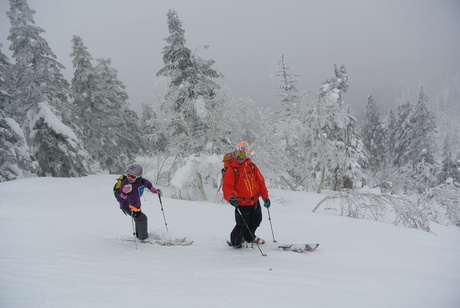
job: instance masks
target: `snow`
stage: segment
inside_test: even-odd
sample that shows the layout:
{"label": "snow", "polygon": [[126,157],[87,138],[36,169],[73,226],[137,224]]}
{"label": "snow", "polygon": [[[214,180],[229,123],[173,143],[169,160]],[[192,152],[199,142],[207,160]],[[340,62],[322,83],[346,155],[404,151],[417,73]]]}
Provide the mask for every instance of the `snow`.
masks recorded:
{"label": "snow", "polygon": [[6,117],[5,120],[6,122],[9,126],[14,132],[16,134],[22,138],[25,138],[24,134],[22,130],[19,125],[14,119]]}
{"label": "snow", "polygon": [[169,199],[167,188],[162,199],[164,211],[169,230],[167,234],[157,195],[146,192],[142,208],[149,218],[149,230],[168,238],[187,237],[195,242],[189,247],[167,247],[140,243],[135,250],[134,242],[124,241],[132,238],[131,220],[120,211],[111,191],[117,175],[97,174],[81,178],[30,178],[0,183],[0,303],[0,307],[112,307],[354,307],[460,307],[460,227],[431,224],[432,233],[376,222],[323,214],[312,213],[312,208],[327,194],[271,190],[272,205],[270,212],[275,238],[280,243],[321,243],[315,252],[298,253],[275,250],[267,210],[257,234],[268,242],[260,248],[269,256],[263,257],[257,249],[233,249],[225,243],[234,224],[233,208],[227,204]]}
{"label": "snow", "polygon": [[200,97],[195,100],[195,111],[198,117],[203,120],[208,116],[208,112],[206,108],[206,102],[204,98],[200,96]]}
{"label": "snow", "polygon": [[74,141],[77,141],[78,139],[72,129],[67,126],[60,121],[53,112],[50,108],[49,104],[45,101],[38,103],[38,113],[35,117],[30,123],[30,127],[32,130],[35,126],[37,120],[42,119],[57,133],[61,135]]}

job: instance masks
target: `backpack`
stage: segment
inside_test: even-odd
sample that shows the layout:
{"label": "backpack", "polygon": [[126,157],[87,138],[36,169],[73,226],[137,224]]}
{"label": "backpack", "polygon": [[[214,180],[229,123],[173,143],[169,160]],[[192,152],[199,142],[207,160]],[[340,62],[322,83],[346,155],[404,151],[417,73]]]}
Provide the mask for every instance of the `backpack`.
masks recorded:
{"label": "backpack", "polygon": [[[231,165],[233,161],[234,157],[232,152],[224,155],[223,160],[224,167],[223,168],[221,171],[222,171],[222,179],[225,172]],[[236,177],[236,181],[237,181],[240,175],[237,168],[233,168]],[[250,173],[254,172],[254,165],[252,162],[248,165],[250,166],[252,170]]]}
{"label": "backpack", "polygon": [[117,181],[114,186],[113,188],[113,192],[116,199],[117,199],[120,192],[120,187],[122,182],[125,178],[126,177],[125,175],[121,175],[117,180]]}
{"label": "backpack", "polygon": [[222,174],[224,174],[228,167],[230,167],[233,160],[234,159],[233,154],[232,152],[225,154],[223,158],[223,165]]}

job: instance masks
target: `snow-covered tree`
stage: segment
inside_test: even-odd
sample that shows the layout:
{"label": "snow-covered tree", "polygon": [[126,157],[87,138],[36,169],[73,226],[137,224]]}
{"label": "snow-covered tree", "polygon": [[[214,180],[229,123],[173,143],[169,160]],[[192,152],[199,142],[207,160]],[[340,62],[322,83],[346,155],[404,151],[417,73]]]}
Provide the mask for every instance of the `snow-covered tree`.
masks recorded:
{"label": "snow-covered tree", "polygon": [[[215,61],[216,60],[205,60],[198,56],[194,52],[191,56],[192,61],[194,70],[190,79],[191,83],[191,87],[193,90],[193,97],[213,97],[216,90],[220,89],[220,85],[216,83],[213,79],[224,78],[223,74],[222,74],[211,68]],[[205,48],[209,48],[209,45],[204,45]],[[194,50],[196,51],[200,45]]]}
{"label": "snow-covered tree", "polygon": [[307,149],[305,152],[305,161],[309,176],[313,185],[317,187],[318,194],[322,190],[326,179],[327,166],[326,147],[326,135],[323,133],[321,124],[322,114],[321,104],[317,95],[316,94],[314,100],[306,104],[306,108],[307,112],[302,120],[303,130],[305,132],[305,136],[302,142]]}
{"label": "snow-covered tree", "polygon": [[165,66],[157,72],[157,76],[164,76],[170,79],[169,90],[160,109],[163,114],[161,118],[168,128],[168,135],[166,139],[175,146],[182,145],[181,151],[186,154],[201,151],[206,146],[209,127],[208,119],[210,110],[214,107],[212,99],[219,85],[212,80],[223,76],[211,68],[214,63],[213,59],[207,61],[195,56],[185,45],[185,32],[182,27],[182,23],[175,10],[169,10],[167,14],[167,20],[170,36],[164,40],[169,44],[163,48],[163,61]]}
{"label": "snow-covered tree", "polygon": [[12,88],[16,112],[16,117],[21,120],[24,120],[28,111],[44,100],[48,101],[51,105],[57,108],[62,114],[64,121],[70,123],[71,113],[69,99],[69,87],[68,83],[64,78],[61,72],[65,67],[57,61],[56,55],[52,51],[47,42],[41,35],[46,31],[39,27],[34,25],[33,14],[36,12],[30,8],[26,0],[10,0],[10,9],[7,13],[11,23],[9,39],[11,43],[10,49],[13,53],[13,57],[17,61],[13,64],[12,71],[14,86]]}
{"label": "snow-covered tree", "polygon": [[427,97],[422,86],[419,89],[419,96],[418,101],[414,108],[411,119],[411,123],[413,126],[413,146],[410,150],[413,152],[412,158],[418,161],[424,161],[430,164],[435,164],[435,151],[434,147],[436,143],[435,138],[436,130],[435,117],[433,113],[428,110],[427,105]]}
{"label": "snow-covered tree", "polygon": [[276,95],[281,98],[279,102],[281,106],[282,113],[282,117],[288,117],[292,115],[298,115],[299,111],[300,98],[296,87],[297,79],[300,75],[290,73],[289,70],[290,69],[289,64],[285,59],[284,54],[281,54],[279,59],[275,63],[275,76],[280,77],[279,86],[280,93]]}
{"label": "snow-covered tree", "polygon": [[440,169],[437,175],[440,184],[450,184],[460,189],[460,174],[459,165],[453,156],[451,148],[451,140],[448,136],[444,141],[442,152],[442,160]]}
{"label": "snow-covered tree", "polygon": [[293,170],[294,163],[288,155],[289,151],[290,141],[296,138],[300,132],[294,131],[294,127],[298,127],[291,118],[291,127],[288,122],[290,119],[279,117],[279,110],[275,111],[271,108],[259,108],[257,116],[258,121],[257,130],[258,133],[255,139],[242,139],[250,141],[250,151],[253,159],[264,172],[264,177],[272,186],[276,185],[280,187],[288,187],[293,190],[302,183],[295,183],[296,181],[293,174],[288,173]]}
{"label": "snow-covered tree", "polygon": [[433,96],[437,95],[438,108],[436,111],[436,116],[438,131],[438,147],[442,148],[444,140],[449,139],[451,143],[451,149],[453,157],[460,160],[460,134],[452,132],[460,132],[460,121],[457,120],[460,118],[460,73],[457,74],[443,81],[443,84],[437,90]]}
{"label": "snow-covered tree", "polygon": [[[73,62],[74,72],[71,84],[71,88],[74,99],[74,105],[78,115],[83,118],[87,117],[91,110],[90,105],[93,99],[94,93],[97,92],[98,81],[98,77],[92,64],[93,59],[84,43],[81,37],[77,36],[73,36],[72,41],[72,53],[69,55],[73,57],[72,64]],[[85,120],[81,123],[84,124]]]}
{"label": "snow-covered tree", "polygon": [[363,121],[361,128],[361,137],[365,148],[368,154],[368,164],[367,169],[368,169],[375,173],[385,166],[386,153],[387,149],[386,140],[386,133],[384,125],[380,118],[380,114],[377,108],[377,105],[372,96],[369,96]]}
{"label": "snow-covered tree", "polygon": [[402,225],[406,227],[420,229],[429,232],[430,230],[429,221],[424,207],[416,203],[411,199],[406,196],[402,196],[383,194],[377,194],[366,192],[353,192],[349,190],[328,196],[318,203],[312,212],[321,211],[331,211],[340,215],[358,219],[369,219],[379,221],[384,221],[391,222],[395,225]]}
{"label": "snow-covered tree", "polygon": [[73,44],[73,50],[71,54],[73,58],[74,74],[72,81],[72,90],[75,98],[74,103],[79,115],[86,146],[94,161],[99,163],[100,167],[112,173],[119,173],[124,171],[128,163],[132,162],[143,147],[140,135],[139,120],[136,114],[129,109],[128,98],[124,85],[117,77],[117,70],[111,67],[111,59],[98,59],[93,67],[93,59],[85,46],[81,37],[74,36],[72,40]]}
{"label": "snow-covered tree", "polygon": [[2,44],[0,44],[0,110],[2,110],[9,113],[12,112],[11,108],[12,98],[9,92],[8,83],[10,82],[9,77],[10,72],[12,66],[7,56],[2,52],[1,47],[2,49]]}
{"label": "snow-covered tree", "polygon": [[351,183],[359,183],[362,179],[361,166],[365,157],[362,141],[357,133],[356,120],[345,106],[341,96],[347,91],[348,85],[348,76],[344,64],[339,67],[334,64],[334,74],[328,79],[323,84],[310,107],[305,120],[306,130],[309,134],[306,140],[311,150],[306,154],[308,155],[306,160],[313,175],[319,177],[318,184],[318,192],[322,191],[323,185],[327,182],[328,186],[333,189],[339,190],[345,187],[355,186]]}
{"label": "snow-covered tree", "polygon": [[253,101],[247,98],[234,98],[228,89],[219,89],[214,92],[214,96],[208,99],[208,104],[207,117],[206,144],[204,149],[205,153],[211,154],[214,153],[223,154],[232,150],[235,145],[243,140],[254,140],[255,118],[254,111],[255,105]]}
{"label": "snow-covered tree", "polygon": [[19,125],[14,119],[7,117],[4,111],[0,107],[0,182],[20,178],[26,175],[34,174],[38,169],[38,164],[30,156],[30,150],[28,146],[22,130]]}
{"label": "snow-covered tree", "polygon": [[186,41],[185,36],[185,32],[182,26],[182,22],[179,18],[175,10],[169,10],[167,16],[168,30],[171,35],[164,40],[168,43],[163,49],[163,61],[165,66],[157,72],[157,76],[165,76],[170,78],[170,92],[176,92],[178,88],[185,88],[175,102],[175,110],[180,109],[182,104],[186,98],[196,98],[200,96],[212,96],[213,92],[221,87],[211,79],[220,78],[224,76],[211,68],[215,61],[213,60],[204,60],[192,53],[190,49],[185,46]]}
{"label": "snow-covered tree", "polygon": [[413,105],[408,101],[399,106],[398,106],[396,114],[390,112],[390,116],[388,127],[388,142],[390,153],[389,158],[394,166],[398,167],[402,167],[409,163],[411,160],[409,151],[412,144],[412,129],[410,121],[411,115],[413,111]]}
{"label": "snow-covered tree", "polygon": [[410,174],[412,181],[412,186],[420,192],[423,192],[426,188],[435,186],[437,182],[435,176],[437,172],[437,164],[435,160],[435,148],[436,142],[435,137],[437,128],[436,127],[434,114],[427,109],[427,97],[422,86],[420,87],[418,101],[414,108],[411,118],[412,130],[412,143],[410,151],[411,153],[412,172]]}
{"label": "snow-covered tree", "polygon": [[455,225],[460,227],[460,188],[448,183],[445,183],[426,190],[421,194],[417,202],[419,206],[425,208],[430,220],[443,225]]}
{"label": "snow-covered tree", "polygon": [[[157,72],[157,76],[166,76],[170,78],[170,88],[173,93],[180,85],[185,86],[185,82],[190,78],[189,73],[193,71],[193,63],[191,59],[191,50],[185,46],[186,41],[185,36],[185,32],[182,26],[182,21],[179,19],[175,10],[169,10],[167,16],[168,30],[171,35],[164,40],[168,43],[163,49],[163,61],[165,66]],[[176,109],[181,108],[178,105]]]}
{"label": "snow-covered tree", "polygon": [[393,160],[389,158],[392,157],[392,153],[394,153],[396,142],[396,137],[397,137],[395,133],[396,131],[397,118],[394,111],[390,110],[387,121],[386,126],[386,146],[387,144],[386,159],[387,163],[391,160]]}
{"label": "snow-covered tree", "polygon": [[[280,98],[276,101],[279,105],[277,109],[267,108],[260,108],[258,118],[259,135],[253,143],[259,165],[265,169],[264,176],[270,181],[271,185],[276,185],[294,190],[300,187],[305,188],[307,187],[305,180],[308,176],[304,154],[306,152],[304,144],[305,135],[302,122],[301,97],[297,91],[296,86],[298,75],[292,74],[283,53],[278,60],[273,65],[274,75],[279,78],[279,85],[278,92],[274,95]],[[272,159],[274,151],[276,154],[276,159]]]}
{"label": "snow-covered tree", "polygon": [[399,106],[395,121],[389,127],[389,146],[391,150],[390,157],[391,162],[395,167],[399,168],[400,175],[406,178],[404,188],[406,192],[416,190],[420,193],[427,188],[435,186],[436,182],[435,176],[437,167],[435,160],[435,151],[434,151],[436,127],[434,115],[427,108],[427,99],[422,87],[420,87],[418,101],[415,106],[407,102]]}
{"label": "snow-covered tree", "polygon": [[135,160],[137,154],[143,150],[143,144],[141,138],[141,130],[139,126],[139,119],[136,113],[129,108],[128,99],[124,84],[117,78],[118,71],[111,66],[111,59],[97,59],[98,63],[95,69],[101,81],[98,100],[104,111],[100,114],[101,118],[96,122],[99,122],[99,130],[98,134],[102,143],[99,154],[99,160],[101,167],[113,173],[119,173],[124,171],[127,165]]}
{"label": "snow-covered tree", "polygon": [[29,125],[30,137],[29,145],[35,155],[35,159],[38,161],[41,171],[37,173],[41,176],[66,177],[76,177],[86,175],[88,168],[87,164],[88,158],[82,142],[75,134],[72,129],[64,124],[56,117],[56,113],[46,100],[38,104],[37,108],[29,110],[27,116]]}
{"label": "snow-covered tree", "polygon": [[37,163],[32,160],[25,136],[19,125],[15,120],[8,116],[6,111],[11,109],[11,105],[12,97],[9,95],[8,80],[11,65],[6,55],[5,56],[0,49],[0,182],[20,178],[25,175],[35,173],[38,167]]}
{"label": "snow-covered tree", "polygon": [[154,106],[151,104],[142,104],[140,124],[144,133],[142,135],[142,141],[144,145],[147,154],[151,155],[157,152],[157,147],[164,147],[161,137],[160,131],[158,123],[158,116],[154,109]]}
{"label": "snow-covered tree", "polygon": [[346,116],[346,123],[343,132],[343,141],[339,140],[335,142],[336,148],[334,161],[337,163],[334,175],[334,190],[341,190],[342,188],[351,189],[356,188],[354,187],[360,188],[364,179],[364,176],[362,172],[362,166],[367,163],[367,155],[360,137],[357,131],[357,120],[351,113],[350,107],[347,105]]}
{"label": "snow-covered tree", "polygon": [[[85,165],[86,154],[83,148],[79,147],[80,142],[74,132],[72,123],[73,111],[69,102],[69,85],[60,71],[65,67],[58,62],[55,55],[41,34],[45,32],[43,29],[34,25],[33,15],[35,11],[31,9],[25,0],[10,0],[10,9],[7,13],[11,23],[9,39],[12,43],[10,47],[16,60],[11,69],[12,77],[11,91],[13,111],[12,117],[19,123],[23,124],[23,129],[32,153],[40,164],[41,174],[56,176],[80,176],[86,174]],[[61,132],[55,128],[57,122],[66,127],[66,136],[72,135],[72,138],[63,138]],[[50,144],[59,145],[59,150],[64,155],[57,155],[53,152],[56,148]],[[38,159],[46,156],[54,157],[52,165],[45,159]],[[42,114],[46,114],[47,119],[53,118],[53,123],[47,122]],[[76,155],[64,156],[76,150]]]}

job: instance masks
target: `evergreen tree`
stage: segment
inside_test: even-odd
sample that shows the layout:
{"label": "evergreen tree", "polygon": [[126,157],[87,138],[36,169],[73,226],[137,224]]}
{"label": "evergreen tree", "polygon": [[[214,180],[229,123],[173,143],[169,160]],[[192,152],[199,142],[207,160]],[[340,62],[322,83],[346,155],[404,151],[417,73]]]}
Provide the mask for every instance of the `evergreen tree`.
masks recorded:
{"label": "evergreen tree", "polygon": [[71,116],[69,100],[69,87],[68,83],[64,78],[61,71],[65,67],[58,62],[56,57],[41,34],[46,31],[34,25],[33,14],[36,12],[30,8],[26,0],[10,0],[10,10],[6,13],[11,22],[10,33],[8,39],[12,42],[10,48],[13,52],[13,57],[16,61],[13,65],[12,70],[14,86],[12,94],[17,111],[15,115],[21,121],[25,119],[27,111],[35,107],[40,101],[46,101],[61,111],[65,122],[70,123]]}
{"label": "evergreen tree", "polygon": [[[35,11],[30,8],[25,0],[10,0],[10,10],[7,14],[11,22],[10,34],[8,38],[12,43],[10,48],[16,61],[12,67],[12,80],[11,93],[15,112],[11,115],[20,123],[24,123],[23,127],[29,146],[40,165],[42,175],[63,176],[80,176],[86,174],[86,154],[78,138],[72,130],[72,111],[69,101],[69,84],[63,77],[61,70],[65,68],[57,61],[56,57],[41,34],[46,31],[34,25],[33,15]],[[52,164],[46,157],[54,156]],[[58,148],[49,144],[59,145]],[[64,135],[62,128],[66,127]]]}
{"label": "evergreen tree", "polygon": [[386,132],[378,111],[377,106],[372,96],[369,96],[365,114],[363,119],[363,123],[361,129],[361,135],[364,147],[368,154],[368,165],[367,169],[377,172],[378,171],[385,166],[385,161],[387,148],[386,141]]}
{"label": "evergreen tree", "polygon": [[460,173],[459,166],[456,160],[454,159],[451,148],[451,142],[448,136],[444,141],[442,152],[442,160],[440,169],[437,175],[439,184],[450,184],[456,187],[460,188]]}
{"label": "evergreen tree", "polygon": [[214,107],[212,99],[219,87],[213,80],[223,76],[210,67],[214,64],[213,60],[206,61],[194,55],[185,45],[185,32],[182,27],[182,23],[173,9],[167,12],[169,37],[165,39],[168,45],[163,48],[163,61],[165,66],[157,72],[157,76],[164,76],[170,78],[169,90],[161,107],[162,114],[161,118],[168,131],[165,139],[174,144],[174,149],[179,144],[183,146],[179,149],[185,153],[194,153],[206,147],[209,127],[208,123],[209,111]]}
{"label": "evergreen tree", "polygon": [[412,131],[413,133],[412,139],[413,143],[410,149],[412,153],[411,158],[412,162],[417,162],[424,161],[429,164],[435,164],[435,158],[434,147],[436,143],[435,138],[436,130],[435,117],[433,113],[428,110],[427,105],[427,97],[422,86],[419,89],[419,96],[418,101],[414,108],[410,121],[413,127]]}
{"label": "evergreen tree", "polygon": [[334,74],[327,80],[323,84],[318,93],[314,102],[310,107],[306,121],[307,128],[306,129],[309,133],[307,140],[311,149],[308,154],[307,163],[309,164],[312,174],[319,175],[318,191],[320,193],[326,180],[326,174],[329,170],[328,176],[330,188],[338,190],[345,188],[350,188],[355,183],[362,181],[361,165],[365,160],[365,155],[359,135],[356,132],[356,120],[345,107],[341,96],[348,90],[348,75],[343,64],[339,68],[334,64]]}
{"label": "evergreen tree", "polygon": [[321,108],[325,118],[321,119],[321,120],[324,133],[330,141],[338,140],[342,140],[342,131],[345,127],[347,117],[344,108],[344,103],[341,96],[348,90],[348,78],[349,78],[344,65],[339,68],[334,64],[334,74],[327,80],[323,84],[318,93],[318,99],[321,104]]}
{"label": "evergreen tree", "polygon": [[30,150],[28,146],[24,135],[18,123],[7,115],[6,110],[11,110],[11,102],[12,98],[9,94],[8,83],[9,72],[12,67],[6,55],[4,55],[0,48],[0,182],[20,178],[26,174],[30,174],[35,172],[37,168],[36,162],[33,162],[30,156]]}
{"label": "evergreen tree", "polygon": [[100,105],[97,107],[102,107],[103,111],[99,120],[99,135],[103,145],[100,149],[99,156],[99,160],[103,168],[113,173],[119,173],[124,171],[127,165],[135,160],[137,154],[141,152],[143,148],[141,140],[141,132],[139,126],[139,119],[136,113],[129,109],[128,98],[124,85],[118,78],[118,73],[116,69],[112,68],[110,59],[98,59],[98,64],[95,68],[101,82],[100,95],[99,99]]}
{"label": "evergreen tree", "polygon": [[441,166],[437,175],[439,184],[450,184],[456,187],[460,188],[460,173],[459,166],[456,160],[452,154],[450,138],[447,136],[444,140],[444,144],[442,150],[442,159]]}
{"label": "evergreen tree", "polygon": [[9,77],[10,72],[12,66],[7,56],[2,52],[1,47],[2,49],[2,44],[0,44],[0,110],[10,113],[13,111],[11,106],[12,102],[12,98],[9,92],[9,88],[8,83],[10,82]]}
{"label": "evergreen tree", "polygon": [[[30,138],[29,145],[37,160],[41,169],[38,176],[69,177],[86,176],[88,167],[87,164],[88,158],[82,142],[76,135],[72,129],[60,121],[56,116],[56,112],[48,102],[44,101],[38,104],[37,108],[31,109],[28,113],[30,133]],[[36,109],[37,113],[32,114]]]}
{"label": "evergreen tree", "polygon": [[426,104],[427,99],[422,87],[419,88],[419,96],[417,104],[414,106],[407,102],[398,107],[398,112],[394,123],[389,131],[390,148],[392,149],[391,156],[391,161],[393,166],[397,167],[400,173],[405,179],[404,188],[406,192],[417,190],[420,193],[428,187],[433,187],[435,184],[436,165],[434,151],[436,127],[434,115],[428,111]]}
{"label": "evergreen tree", "polygon": [[[193,71],[193,64],[191,58],[191,52],[189,48],[185,47],[186,40],[185,37],[185,32],[182,27],[182,21],[179,19],[175,10],[168,10],[167,17],[168,29],[170,36],[164,40],[169,44],[163,48],[163,61],[165,66],[157,72],[157,76],[166,76],[170,78],[171,90],[173,93],[179,87],[184,85],[190,77],[189,73]],[[178,105],[176,109],[181,108]]]}
{"label": "evergreen tree", "polygon": [[387,146],[386,157],[387,165],[389,161],[392,161],[391,157],[395,150],[396,140],[396,128],[397,118],[393,110],[390,110],[387,122],[386,129],[386,135],[387,133],[386,140]]}
{"label": "evergreen tree", "polygon": [[7,117],[5,112],[0,107],[0,182],[20,178],[25,175],[29,175],[35,173],[38,167],[37,163],[30,157],[30,150],[27,144],[26,139],[18,123],[14,119]]}
{"label": "evergreen tree", "polygon": [[[192,97],[213,97],[216,90],[220,89],[220,85],[217,84],[213,79],[223,78],[223,74],[219,73],[210,67],[215,63],[215,60],[205,60],[198,56],[193,52],[191,58],[193,65],[192,77],[190,79],[191,81]],[[209,45],[204,45],[205,48],[209,48]],[[194,50],[196,51],[200,45]]]}
{"label": "evergreen tree", "polygon": [[93,123],[87,123],[88,119],[93,108],[91,104],[94,100],[93,96],[97,92],[98,78],[91,61],[93,60],[86,47],[83,42],[82,38],[78,36],[73,36],[72,41],[72,53],[69,55],[73,57],[72,61],[74,69],[74,74],[71,83],[71,88],[74,99],[74,105],[78,116],[86,120],[84,121],[80,120],[82,125],[86,123],[90,125]]}
{"label": "evergreen tree", "polygon": [[411,162],[410,149],[412,142],[411,138],[413,137],[412,129],[410,121],[413,110],[413,105],[408,101],[397,107],[397,112],[394,121],[389,123],[389,147],[391,151],[390,155],[390,159],[393,165],[397,167],[402,167]]}
{"label": "evergreen tree", "polygon": [[[278,183],[282,187],[287,185],[291,190],[295,190],[300,186],[305,186],[305,178],[307,173],[304,154],[306,150],[302,141],[304,138],[304,132],[301,119],[301,113],[300,98],[297,92],[296,85],[298,76],[289,72],[289,67],[283,54],[274,64],[275,76],[279,78],[279,93],[275,95],[281,98],[278,99],[279,107],[275,112],[268,108],[260,110],[260,124],[261,132],[256,141],[256,146],[259,144],[263,145],[257,150],[257,156],[262,158],[260,164],[270,170],[270,172],[265,171],[265,176],[270,179],[272,184]],[[272,162],[273,148],[278,153],[276,163],[268,163]]]}
{"label": "evergreen tree", "polygon": [[298,115],[299,111],[299,107],[300,99],[296,86],[295,86],[298,81],[296,78],[300,76],[296,74],[291,74],[289,71],[290,68],[288,64],[285,59],[284,54],[281,54],[280,58],[275,62],[275,76],[280,77],[279,88],[281,93],[277,96],[281,96],[280,102],[282,109],[283,117],[288,117],[294,114]]}
{"label": "evergreen tree", "polygon": [[126,165],[133,161],[142,148],[142,143],[140,137],[139,120],[136,114],[129,109],[128,98],[124,84],[118,79],[116,70],[110,66],[111,60],[98,59],[95,67],[92,63],[93,59],[85,46],[81,37],[74,36],[72,40],[73,46],[71,56],[73,56],[74,75],[72,79],[72,90],[75,98],[74,103],[80,117],[85,143],[93,161],[99,163],[100,167],[112,173],[119,173],[124,172]]}
{"label": "evergreen tree", "polygon": [[142,141],[146,150],[147,154],[152,154],[156,153],[156,149],[159,147],[163,148],[165,144],[162,144],[160,130],[158,126],[158,115],[154,110],[154,106],[150,104],[142,104],[141,118],[140,121],[144,134],[142,134]]}
{"label": "evergreen tree", "polygon": [[411,139],[410,158],[412,170],[409,173],[412,180],[412,186],[420,193],[430,187],[434,187],[437,181],[435,177],[437,166],[435,159],[434,147],[436,143],[435,138],[436,131],[435,116],[427,108],[427,97],[422,87],[420,87],[418,101],[414,108],[410,121],[412,135]]}
{"label": "evergreen tree", "polygon": [[164,40],[168,43],[163,49],[163,61],[165,66],[157,72],[157,76],[165,76],[170,78],[170,91],[169,95],[174,95],[178,88],[184,88],[176,103],[175,110],[180,109],[182,104],[186,98],[196,98],[200,96],[212,96],[214,91],[221,87],[211,79],[220,78],[224,76],[211,68],[215,61],[213,60],[204,60],[192,54],[190,49],[185,46],[186,41],[185,36],[185,32],[182,26],[182,21],[179,19],[175,10],[168,10],[167,17],[168,28],[170,36]]}
{"label": "evergreen tree", "polygon": [[362,167],[368,163],[368,155],[364,147],[360,134],[358,133],[357,122],[356,118],[352,114],[349,106],[347,106],[346,115],[347,123],[344,132],[344,150],[342,155],[345,158],[340,166],[343,171],[341,173],[343,182],[340,188],[345,188],[350,189],[357,188],[361,188],[364,177],[362,171]]}

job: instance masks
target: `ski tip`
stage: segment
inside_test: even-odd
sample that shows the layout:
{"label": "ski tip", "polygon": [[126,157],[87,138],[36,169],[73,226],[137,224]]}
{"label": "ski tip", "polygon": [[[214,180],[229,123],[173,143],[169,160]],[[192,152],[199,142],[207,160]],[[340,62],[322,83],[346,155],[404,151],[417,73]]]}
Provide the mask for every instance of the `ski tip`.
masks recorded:
{"label": "ski tip", "polygon": [[314,243],[316,244],[288,244],[278,245],[278,249],[281,250],[288,251],[301,252],[308,251],[312,251],[319,247],[319,243]]}

